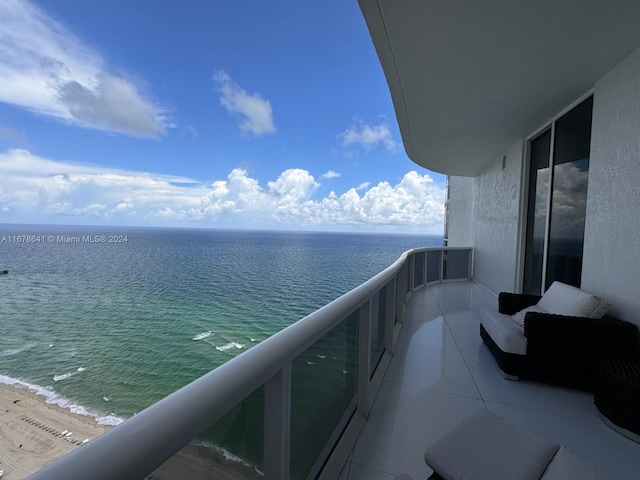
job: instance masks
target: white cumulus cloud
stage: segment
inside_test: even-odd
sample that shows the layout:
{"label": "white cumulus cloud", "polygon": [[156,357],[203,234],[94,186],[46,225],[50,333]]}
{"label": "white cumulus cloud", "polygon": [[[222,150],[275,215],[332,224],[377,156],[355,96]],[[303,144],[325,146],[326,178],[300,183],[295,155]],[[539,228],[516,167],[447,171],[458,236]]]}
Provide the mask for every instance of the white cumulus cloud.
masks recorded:
{"label": "white cumulus cloud", "polygon": [[32,154],[26,150],[14,149],[0,155],[0,223],[30,221],[34,223],[69,222],[68,216],[74,217],[75,224],[87,221],[109,224],[156,225],[194,225],[248,228],[311,228],[332,229],[344,227],[367,230],[383,227],[411,227],[426,233],[442,232],[444,209],[444,186],[436,184],[429,175],[410,171],[395,184],[385,181],[372,186],[363,184],[341,193],[331,192],[323,198],[316,198],[320,183],[305,169],[287,169],[263,186],[244,169],[235,168],[224,178],[205,183],[189,178],[71,163],[43,158]]}
{"label": "white cumulus cloud", "polygon": [[342,175],[341,174],[331,170],[328,171],[320,176],[321,179],[327,179],[338,178]]}
{"label": "white cumulus cloud", "polygon": [[368,151],[374,147],[381,146],[390,152],[394,152],[398,151],[400,144],[394,140],[388,124],[384,121],[377,124],[367,124],[357,120],[354,125],[339,134],[338,137],[341,141],[343,147],[361,147]]}
{"label": "white cumulus cloud", "polygon": [[312,193],[316,190],[319,185],[308,171],[301,169],[290,169],[283,172],[276,181],[268,182],[269,191],[277,197],[288,203],[297,202],[308,199]]}
{"label": "white cumulus cloud", "polygon": [[217,85],[218,90],[220,94],[220,104],[227,109],[228,112],[241,118],[240,129],[243,135],[253,136],[257,137],[276,132],[271,104],[268,100],[263,99],[258,93],[249,94],[232,79],[226,71],[217,71],[213,78]]}
{"label": "white cumulus cloud", "polygon": [[167,122],[162,109],[144,97],[131,81],[108,72],[100,55],[87,46],[64,26],[38,7],[25,0],[1,0],[0,8],[0,101],[77,126],[140,137],[156,138],[166,133]]}
{"label": "white cumulus cloud", "polygon": [[196,206],[198,202],[189,186],[196,186],[196,182],[187,178],[105,168],[91,165],[82,165],[52,160],[36,156],[25,150],[13,149],[0,155],[0,211],[13,215],[15,219],[38,217],[43,214],[72,215],[80,219],[88,212],[107,220],[113,218],[118,214],[136,212],[142,216],[157,208],[176,204]]}

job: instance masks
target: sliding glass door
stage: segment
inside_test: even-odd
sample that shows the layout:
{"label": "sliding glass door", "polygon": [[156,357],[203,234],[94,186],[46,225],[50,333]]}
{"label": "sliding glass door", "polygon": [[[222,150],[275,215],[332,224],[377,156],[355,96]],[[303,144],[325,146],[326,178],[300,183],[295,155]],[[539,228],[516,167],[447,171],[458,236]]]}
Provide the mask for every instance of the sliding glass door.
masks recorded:
{"label": "sliding glass door", "polygon": [[582,259],[588,178],[593,97],[589,98],[558,119],[548,128],[529,142],[529,181],[523,289],[525,293],[540,294],[555,280],[579,287],[581,282]]}

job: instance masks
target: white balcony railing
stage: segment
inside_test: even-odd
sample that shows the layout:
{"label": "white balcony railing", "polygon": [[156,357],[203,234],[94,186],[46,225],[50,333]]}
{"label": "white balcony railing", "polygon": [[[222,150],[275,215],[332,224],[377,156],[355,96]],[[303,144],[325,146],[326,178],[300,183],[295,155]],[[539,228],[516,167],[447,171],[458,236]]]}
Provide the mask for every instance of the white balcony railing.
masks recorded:
{"label": "white balcony railing", "polygon": [[[31,480],[142,479],[203,433],[210,432],[215,438],[220,425],[232,416],[234,441],[218,436],[223,447],[252,463],[268,479],[336,478],[365,421],[394,350],[395,341],[403,320],[405,305],[413,292],[426,285],[449,280],[467,280],[472,278],[472,250],[468,248],[443,248],[414,249],[403,253],[396,262],[368,281],[153,405],[121,424],[32,475]],[[252,442],[238,440],[238,436],[259,437]]]}

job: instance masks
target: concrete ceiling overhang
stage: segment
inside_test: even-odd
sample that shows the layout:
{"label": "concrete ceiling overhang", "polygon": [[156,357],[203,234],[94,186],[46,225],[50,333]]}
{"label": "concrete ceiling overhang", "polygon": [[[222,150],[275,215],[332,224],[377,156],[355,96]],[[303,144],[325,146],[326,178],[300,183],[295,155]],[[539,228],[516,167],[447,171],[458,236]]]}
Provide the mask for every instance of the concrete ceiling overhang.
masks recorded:
{"label": "concrete ceiling overhang", "polygon": [[358,0],[389,86],[406,153],[416,163],[432,171],[454,175],[475,176],[519,140],[527,136],[592,88],[597,80],[640,46],[640,0]]}

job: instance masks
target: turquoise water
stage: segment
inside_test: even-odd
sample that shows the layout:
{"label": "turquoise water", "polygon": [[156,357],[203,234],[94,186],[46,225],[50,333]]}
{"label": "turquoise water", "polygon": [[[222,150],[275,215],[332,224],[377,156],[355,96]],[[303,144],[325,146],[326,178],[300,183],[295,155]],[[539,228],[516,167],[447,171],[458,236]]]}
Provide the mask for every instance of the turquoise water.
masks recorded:
{"label": "turquoise water", "polygon": [[0,275],[0,381],[7,383],[18,381],[32,386],[57,403],[97,417],[100,423],[115,424],[139,411],[374,276],[410,248],[441,245],[442,237],[163,229],[0,225],[0,269],[9,269],[9,275]]}

